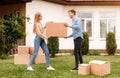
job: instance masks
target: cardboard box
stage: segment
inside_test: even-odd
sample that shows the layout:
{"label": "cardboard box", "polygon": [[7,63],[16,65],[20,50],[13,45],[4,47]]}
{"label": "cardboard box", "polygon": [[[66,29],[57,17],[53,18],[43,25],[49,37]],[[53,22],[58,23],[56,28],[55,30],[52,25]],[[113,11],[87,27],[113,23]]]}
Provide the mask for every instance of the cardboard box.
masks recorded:
{"label": "cardboard box", "polygon": [[25,55],[21,55],[15,54],[14,57],[14,64],[28,64],[30,57],[30,55],[29,54]]}
{"label": "cardboard box", "polygon": [[110,74],[110,62],[97,60],[93,60],[92,62],[91,60],[89,64],[91,65],[91,74],[98,75],[99,76],[103,76],[109,74]]}
{"label": "cardboard box", "polygon": [[43,55],[37,55],[34,61],[34,64],[42,63],[46,63],[45,57],[44,53]]}
{"label": "cardboard box", "polygon": [[[29,47],[29,54],[32,55],[34,51],[34,47],[30,46],[32,47]],[[43,55],[44,54],[42,49],[40,48],[39,47],[38,55]]]}
{"label": "cardboard box", "polygon": [[59,23],[49,22],[47,23],[46,24],[46,34],[48,38],[50,36],[55,37],[67,37],[67,27],[64,26],[64,23]]}
{"label": "cardboard box", "polygon": [[90,73],[90,64],[79,64],[78,70],[78,74],[87,75],[91,74]]}
{"label": "cardboard box", "polygon": [[18,46],[18,55],[28,55],[29,53],[29,47],[25,46]]}

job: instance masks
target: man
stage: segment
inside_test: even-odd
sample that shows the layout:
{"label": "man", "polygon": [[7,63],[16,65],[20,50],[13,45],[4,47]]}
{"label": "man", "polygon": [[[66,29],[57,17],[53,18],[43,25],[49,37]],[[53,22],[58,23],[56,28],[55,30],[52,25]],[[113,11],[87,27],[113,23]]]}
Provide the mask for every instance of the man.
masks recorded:
{"label": "man", "polygon": [[73,9],[72,9],[68,11],[69,16],[72,20],[72,26],[71,26],[66,23],[65,26],[68,27],[72,28],[73,32],[73,34],[67,37],[70,38],[68,37],[73,37],[74,41],[74,49],[75,63],[76,64],[75,67],[70,71],[78,70],[78,66],[79,62],[81,65],[83,63],[82,54],[80,50],[81,48],[81,43],[83,38],[82,29],[82,23],[80,19],[81,18],[76,17],[76,11]]}

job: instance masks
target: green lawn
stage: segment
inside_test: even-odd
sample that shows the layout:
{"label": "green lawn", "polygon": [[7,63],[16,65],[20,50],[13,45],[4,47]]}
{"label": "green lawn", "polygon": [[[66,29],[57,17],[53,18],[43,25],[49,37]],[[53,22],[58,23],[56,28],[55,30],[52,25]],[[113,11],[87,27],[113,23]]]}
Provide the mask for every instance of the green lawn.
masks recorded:
{"label": "green lawn", "polygon": [[9,59],[5,60],[0,60],[0,78],[120,78],[120,56],[83,56],[85,64],[86,63],[87,63],[92,60],[96,59],[97,60],[103,60],[110,61],[111,63],[111,74],[103,77],[92,75],[78,75],[78,73],[76,72],[70,72],[70,69],[74,67],[74,57],[72,56],[58,56],[60,57],[51,58],[51,62],[52,66],[56,68],[56,70],[54,71],[50,71],[46,70],[46,68],[45,64],[34,64],[33,67],[35,70],[33,71],[27,71],[26,69],[27,65],[14,65],[13,61],[13,57],[9,57]]}

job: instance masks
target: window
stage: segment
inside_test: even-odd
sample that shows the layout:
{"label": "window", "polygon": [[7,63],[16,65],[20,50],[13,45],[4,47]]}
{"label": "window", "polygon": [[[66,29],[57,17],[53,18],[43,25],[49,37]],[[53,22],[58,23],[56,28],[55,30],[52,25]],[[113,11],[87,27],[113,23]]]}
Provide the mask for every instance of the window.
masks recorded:
{"label": "window", "polygon": [[115,22],[114,15],[112,14],[107,13],[106,15],[104,12],[104,14],[100,16],[100,38],[106,38],[107,33],[110,32],[114,32],[115,34]]}
{"label": "window", "polygon": [[78,11],[77,16],[81,18],[82,22],[82,28],[83,32],[88,32],[89,37],[92,37],[92,13],[79,13]]}

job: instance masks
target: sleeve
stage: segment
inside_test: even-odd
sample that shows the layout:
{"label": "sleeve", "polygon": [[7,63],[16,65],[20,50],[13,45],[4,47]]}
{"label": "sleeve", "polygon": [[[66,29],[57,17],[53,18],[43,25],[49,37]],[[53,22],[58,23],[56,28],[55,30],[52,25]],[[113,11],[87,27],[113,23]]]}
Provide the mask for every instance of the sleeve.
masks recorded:
{"label": "sleeve", "polygon": [[68,38],[73,37],[73,34],[72,34],[68,36]]}
{"label": "sleeve", "polygon": [[81,27],[79,27],[81,24],[81,20],[80,19],[76,19],[75,22],[74,20],[72,26],[68,26],[71,28],[75,29],[79,29]]}

